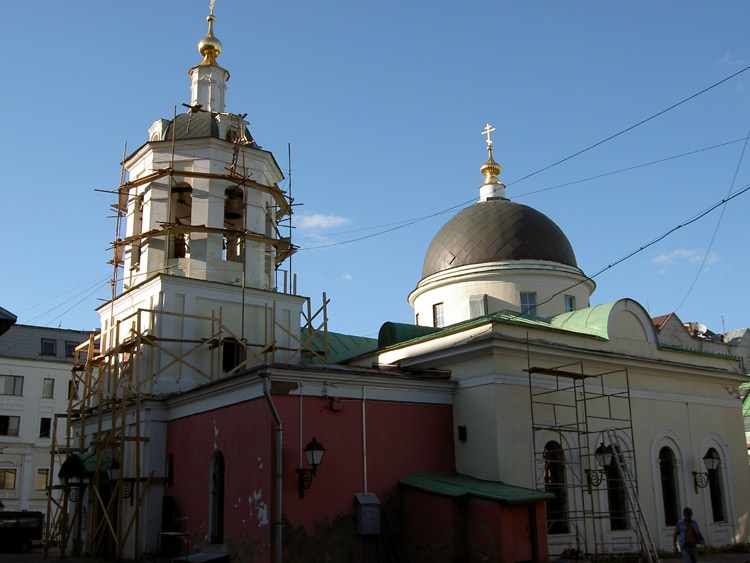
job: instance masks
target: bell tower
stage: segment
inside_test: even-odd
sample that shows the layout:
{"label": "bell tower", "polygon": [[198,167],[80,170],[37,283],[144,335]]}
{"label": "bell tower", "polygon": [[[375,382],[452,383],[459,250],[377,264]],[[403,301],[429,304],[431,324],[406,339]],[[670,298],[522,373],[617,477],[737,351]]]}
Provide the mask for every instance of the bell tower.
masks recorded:
{"label": "bell tower", "polygon": [[[116,346],[123,338],[122,325],[115,336],[113,330],[125,321],[128,329],[169,332],[174,339],[199,342],[213,339],[217,329],[209,319],[216,319],[245,352],[239,356],[242,369],[264,361],[249,359],[250,349],[266,350],[272,341],[277,349],[292,349],[299,338],[303,298],[292,294],[294,284],[284,278],[281,289],[276,286],[277,267],[296,250],[289,237],[282,236],[278,224],[292,213],[290,200],[278,184],[285,178],[271,153],[261,148],[250,133],[245,115],[225,111],[225,97],[229,72],[217,62],[223,46],[214,33],[213,7],[208,17],[208,33],[197,44],[202,61],[189,70],[191,102],[186,113],[175,114],[172,119],[157,119],[148,130],[148,141],[124,159],[123,166],[128,178],[120,187],[117,208],[126,230],[114,243],[116,263],[123,290],[99,310],[107,346]],[[202,366],[182,363],[159,372],[158,388],[165,392],[182,390],[202,382],[214,364]],[[217,345],[200,361],[237,367],[238,362],[224,360],[225,350]],[[280,351],[273,356],[274,361],[283,361],[293,355],[288,351]],[[169,363],[171,354],[161,351],[159,361]],[[186,343],[174,352],[179,356]],[[273,336],[277,327],[281,335]]]}

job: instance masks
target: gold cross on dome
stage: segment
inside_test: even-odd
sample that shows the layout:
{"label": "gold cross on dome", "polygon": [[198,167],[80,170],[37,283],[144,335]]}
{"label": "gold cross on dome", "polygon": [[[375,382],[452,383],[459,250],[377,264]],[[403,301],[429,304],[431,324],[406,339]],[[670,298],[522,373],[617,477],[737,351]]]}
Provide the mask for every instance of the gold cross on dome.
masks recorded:
{"label": "gold cross on dome", "polygon": [[488,146],[492,146],[492,141],[490,135],[491,132],[497,130],[493,127],[488,123],[487,123],[485,128],[481,134],[487,136],[487,137],[486,141]]}

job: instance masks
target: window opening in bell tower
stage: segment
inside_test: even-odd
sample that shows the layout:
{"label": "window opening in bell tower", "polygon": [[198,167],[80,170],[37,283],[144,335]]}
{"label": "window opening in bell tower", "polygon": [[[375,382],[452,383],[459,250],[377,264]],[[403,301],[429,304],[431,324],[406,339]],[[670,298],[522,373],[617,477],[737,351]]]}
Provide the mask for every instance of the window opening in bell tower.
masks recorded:
{"label": "window opening in bell tower", "polygon": [[233,262],[242,262],[243,256],[242,234],[244,214],[244,196],[243,189],[239,186],[231,186],[225,191],[224,212],[224,227],[227,231],[224,237],[224,242],[225,260]]}
{"label": "window opening in bell tower", "polygon": [[[192,205],[191,187],[185,183],[180,183],[172,187],[170,206],[171,212],[170,223],[176,226],[184,226],[191,225]],[[169,254],[170,258],[185,258],[189,256],[189,234],[185,232],[176,232],[170,239],[170,245]]]}

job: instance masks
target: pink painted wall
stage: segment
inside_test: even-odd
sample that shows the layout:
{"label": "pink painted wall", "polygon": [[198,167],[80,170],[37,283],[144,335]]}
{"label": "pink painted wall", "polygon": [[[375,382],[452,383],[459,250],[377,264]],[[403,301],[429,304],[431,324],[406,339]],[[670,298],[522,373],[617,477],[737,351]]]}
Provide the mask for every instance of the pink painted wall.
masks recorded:
{"label": "pink painted wall", "polygon": [[[409,560],[418,563],[436,563],[460,560],[479,563],[487,561],[510,562],[534,560],[532,541],[536,541],[537,550],[536,561],[549,561],[547,545],[544,502],[508,506],[498,502],[468,495],[457,498],[453,498],[430,493],[405,486],[403,490],[404,530],[409,539]],[[532,518],[536,519],[536,536],[532,531]]]}
{"label": "pink painted wall", "polygon": [[[498,502],[470,496],[467,507],[467,543],[469,547],[469,560],[478,562],[490,560],[497,561],[548,561],[546,526],[544,503],[505,505]],[[537,555],[534,559],[533,541],[536,541]],[[531,519],[536,519],[535,528]]]}
{"label": "pink painted wall", "polygon": [[402,487],[403,507],[403,522],[405,533],[408,538],[406,558],[414,563],[430,563],[449,562],[457,560],[466,560],[465,513],[463,500],[434,494],[409,487]]}
{"label": "pink painted wall", "polygon": [[258,542],[262,546],[270,545],[270,526],[273,493],[271,475],[273,460],[271,449],[273,426],[269,424],[267,412],[257,407],[266,405],[252,401],[169,422],[167,441],[167,455],[172,454],[174,458],[174,486],[165,488],[165,494],[175,498],[181,520],[179,529],[190,534],[192,546],[208,540],[209,500],[211,481],[211,461],[215,451],[222,451],[225,463],[225,502],[224,535],[238,545]]}
{"label": "pink painted wall", "polygon": [[[181,515],[180,528],[190,534],[193,545],[206,541],[209,533],[209,503],[211,458],[216,450],[222,451],[225,462],[225,507],[224,532],[231,551],[255,551],[255,560],[268,560],[275,501],[274,487],[275,425],[265,399],[261,398],[173,421],[168,425],[167,454],[174,455],[174,486],[166,488],[165,493],[174,497]],[[355,512],[354,494],[364,492],[363,465],[362,400],[341,400],[341,410],[333,410],[329,399],[305,396],[302,401],[302,449],[314,436],[327,450],[304,500],[298,498],[296,467],[300,466],[300,396],[273,395],[284,427],[283,452],[283,509],[291,524],[312,529],[313,523]],[[382,501],[386,492],[396,490],[398,479],[414,472],[450,472],[455,469],[452,433],[452,410],[451,406],[369,401],[365,403],[366,419],[368,492],[375,493]]]}

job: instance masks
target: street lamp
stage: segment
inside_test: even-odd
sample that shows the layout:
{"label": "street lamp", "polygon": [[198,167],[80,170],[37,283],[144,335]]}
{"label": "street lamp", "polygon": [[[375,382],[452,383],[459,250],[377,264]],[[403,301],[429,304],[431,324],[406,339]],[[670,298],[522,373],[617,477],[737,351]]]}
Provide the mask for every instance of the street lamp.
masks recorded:
{"label": "street lamp", "polygon": [[602,442],[594,453],[594,457],[597,463],[600,467],[597,469],[585,469],[587,476],[590,485],[597,486],[601,483],[606,475],[606,467],[611,464],[613,457],[611,445],[605,446]]}
{"label": "street lamp", "polygon": [[311,469],[303,468],[297,468],[296,472],[299,478],[298,485],[300,499],[304,498],[304,490],[310,488],[313,476],[316,474],[317,467],[320,463],[325,452],[325,448],[313,437],[312,441],[303,449],[307,462]]}
{"label": "street lamp", "polygon": [[715,449],[711,448],[703,458],[704,464],[707,470],[706,472],[701,472],[693,471],[692,474],[694,478],[695,493],[698,493],[698,488],[705,488],[709,483],[708,478],[709,472],[719,469],[721,459]]}

